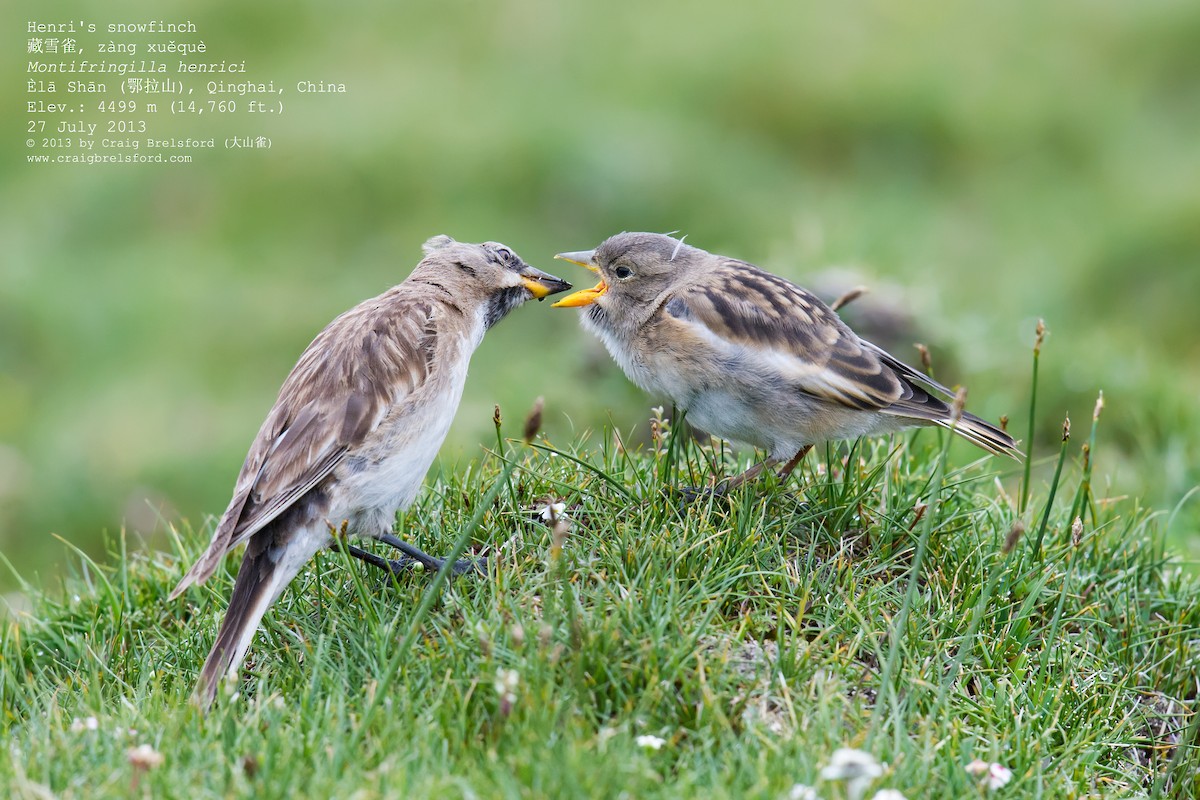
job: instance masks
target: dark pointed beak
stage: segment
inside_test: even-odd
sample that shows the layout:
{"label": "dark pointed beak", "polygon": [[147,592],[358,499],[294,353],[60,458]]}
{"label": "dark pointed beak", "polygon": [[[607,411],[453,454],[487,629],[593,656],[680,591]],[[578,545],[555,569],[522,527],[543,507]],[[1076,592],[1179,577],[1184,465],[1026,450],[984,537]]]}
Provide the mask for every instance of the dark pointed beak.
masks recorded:
{"label": "dark pointed beak", "polygon": [[572,286],[569,282],[526,264],[520,273],[523,285],[539,301],[548,296],[569,290]]}

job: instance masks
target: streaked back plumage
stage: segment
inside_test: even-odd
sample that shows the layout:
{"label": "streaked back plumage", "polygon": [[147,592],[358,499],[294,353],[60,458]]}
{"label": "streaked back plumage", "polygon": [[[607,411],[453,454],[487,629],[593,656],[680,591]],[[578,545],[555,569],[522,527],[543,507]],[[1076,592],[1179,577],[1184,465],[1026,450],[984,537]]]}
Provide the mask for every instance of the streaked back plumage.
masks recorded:
{"label": "streaked back plumage", "polygon": [[774,457],[785,460],[804,446],[827,440],[884,433],[911,425],[933,424],[948,428],[990,452],[1019,458],[1020,452],[1007,432],[966,412],[951,426],[953,391],[855,334],[828,305],[801,287],[746,262],[713,254],[662,234],[624,233],[609,238],[591,253],[606,287],[583,311],[583,325],[597,334],[630,378],[644,389],[670,396],[700,428],[723,438],[737,439],[770,449]]}
{"label": "streaked back plumage", "polygon": [[238,667],[265,611],[314,553],[332,541],[334,530],[345,526],[350,533],[369,536],[390,533],[397,509],[410,503],[445,436],[461,397],[468,361],[489,327],[531,297],[530,280],[566,283],[531,268],[503,244],[463,244],[441,235],[425,242],[425,256],[404,282],[338,316],[313,339],[287,377],[240,470],[230,503],[217,524],[208,547],[171,593],[172,599],[210,577],[232,549],[247,544],[225,617],[198,681],[196,695],[205,707],[212,701],[219,678]]}

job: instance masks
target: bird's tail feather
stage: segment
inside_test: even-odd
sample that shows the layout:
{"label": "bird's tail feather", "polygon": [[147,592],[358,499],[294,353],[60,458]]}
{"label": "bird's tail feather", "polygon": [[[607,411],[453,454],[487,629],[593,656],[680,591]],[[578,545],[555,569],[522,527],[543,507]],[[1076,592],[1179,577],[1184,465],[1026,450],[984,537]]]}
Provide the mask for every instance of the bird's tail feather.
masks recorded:
{"label": "bird's tail feather", "polygon": [[212,704],[220,679],[238,669],[266,611],[308,561],[328,540],[327,533],[318,529],[296,530],[286,543],[275,541],[275,531],[269,528],[255,535],[248,544],[235,581],[228,608],[212,648],[201,670],[194,695],[196,702],[205,709]]}
{"label": "bird's tail feather", "polygon": [[194,695],[196,701],[203,708],[210,706],[214,699],[219,682],[225,675],[238,669],[265,613],[274,598],[276,586],[282,576],[279,569],[268,557],[269,549],[255,555],[248,548],[236,579],[229,605],[213,646],[200,672]]}
{"label": "bird's tail feather", "polygon": [[884,413],[905,418],[917,423],[933,424],[949,429],[953,428],[954,432],[990,453],[1008,456],[1018,460],[1024,456],[1013,438],[998,427],[968,412],[963,412],[959,420],[952,424],[952,411],[949,405],[918,388],[913,386],[914,396],[880,410]]}
{"label": "bird's tail feather", "polygon": [[952,428],[955,433],[976,445],[996,455],[1003,455],[1018,459],[1023,456],[1012,437],[999,428],[984,420],[964,411],[961,418],[953,426],[950,419],[937,419],[935,424],[948,429]]}
{"label": "bird's tail feather", "polygon": [[974,415],[964,411],[958,421],[952,425],[951,420],[952,413],[950,405],[938,395],[953,399],[956,393],[929,376],[916,370],[873,344],[860,340],[861,344],[877,354],[886,365],[892,368],[903,383],[907,384],[912,395],[880,410],[884,413],[930,422],[945,428],[952,428],[959,435],[976,445],[994,454],[1008,456],[1018,460],[1024,456],[1011,436],[996,426]]}
{"label": "bird's tail feather", "polygon": [[[173,600],[180,596],[191,585],[204,583],[215,571],[234,544],[234,534],[250,492],[248,487],[235,494],[215,529],[209,545],[205,552],[192,566],[169,595],[169,600]],[[243,531],[240,535],[245,536],[247,532]]]}

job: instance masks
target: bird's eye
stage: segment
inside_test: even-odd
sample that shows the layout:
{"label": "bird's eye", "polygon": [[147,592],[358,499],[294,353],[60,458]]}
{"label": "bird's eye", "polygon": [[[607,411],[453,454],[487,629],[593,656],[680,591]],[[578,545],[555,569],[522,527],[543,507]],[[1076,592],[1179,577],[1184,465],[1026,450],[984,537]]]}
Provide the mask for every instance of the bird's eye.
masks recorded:
{"label": "bird's eye", "polygon": [[497,250],[497,256],[501,264],[510,267],[516,264],[517,259],[514,253],[506,248],[502,247]]}
{"label": "bird's eye", "polygon": [[619,279],[625,279],[630,277],[633,273],[631,269],[625,266],[619,266],[614,271],[615,276]]}

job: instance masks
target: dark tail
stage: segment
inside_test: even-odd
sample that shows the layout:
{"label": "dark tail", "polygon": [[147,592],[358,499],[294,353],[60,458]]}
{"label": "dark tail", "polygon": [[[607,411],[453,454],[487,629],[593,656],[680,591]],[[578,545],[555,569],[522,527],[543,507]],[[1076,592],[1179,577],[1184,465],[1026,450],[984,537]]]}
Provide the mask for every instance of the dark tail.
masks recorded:
{"label": "dark tail", "polygon": [[200,673],[193,697],[201,709],[207,709],[214,700],[219,682],[225,675],[236,672],[242,661],[264,614],[279,592],[295,574],[283,576],[280,564],[270,559],[271,548],[256,547],[253,539],[248,546],[236,579],[228,608],[212,648]]}
{"label": "dark tail", "polygon": [[[947,401],[954,398],[955,392],[906,364],[875,345],[860,340],[863,345],[874,351],[887,366],[891,367],[907,387],[909,396],[899,399],[890,406],[880,409],[884,413],[926,421],[947,428],[951,428],[952,409]],[[957,423],[953,426],[954,432],[976,445],[996,455],[1004,455],[1019,460],[1024,456],[1013,438],[998,427],[974,415],[964,411]]]}
{"label": "dark tail", "polygon": [[[1005,455],[1019,460],[1023,456],[1012,437],[996,426],[970,413],[963,412],[962,417],[953,428],[954,432],[976,445],[996,455]],[[949,419],[940,419],[935,422],[946,429],[951,427]]]}

